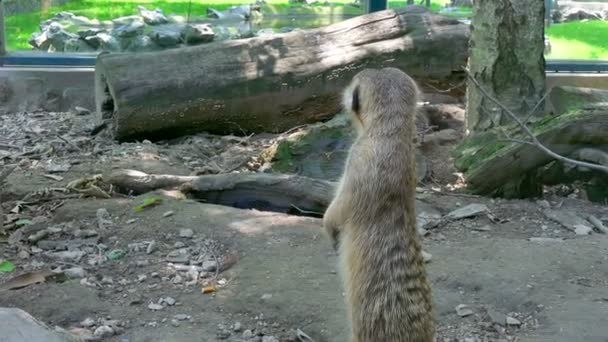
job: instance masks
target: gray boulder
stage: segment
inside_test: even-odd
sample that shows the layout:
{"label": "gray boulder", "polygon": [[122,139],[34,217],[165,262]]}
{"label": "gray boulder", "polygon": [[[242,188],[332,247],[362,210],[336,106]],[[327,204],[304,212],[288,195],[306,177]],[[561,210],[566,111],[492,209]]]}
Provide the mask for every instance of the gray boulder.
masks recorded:
{"label": "gray boulder", "polygon": [[162,10],[158,9],[158,8],[153,11],[149,10],[142,6],[137,6],[140,15],[145,23],[149,25],[159,25],[168,23],[167,17],[163,14]]}
{"label": "gray boulder", "polygon": [[162,47],[173,47],[181,43],[182,32],[182,28],[177,25],[163,25],[154,27],[148,35],[155,43]]}
{"label": "gray boulder", "polygon": [[184,41],[188,44],[193,44],[204,43],[213,41],[215,34],[210,24],[188,24],[183,28],[182,33],[182,37]]}

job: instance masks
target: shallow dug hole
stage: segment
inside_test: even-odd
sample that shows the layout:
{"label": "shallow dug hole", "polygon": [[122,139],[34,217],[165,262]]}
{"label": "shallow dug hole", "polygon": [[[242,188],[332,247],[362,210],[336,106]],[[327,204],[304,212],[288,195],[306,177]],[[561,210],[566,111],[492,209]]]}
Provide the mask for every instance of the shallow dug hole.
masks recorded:
{"label": "shallow dug hole", "polygon": [[[116,334],[106,341],[244,341],[251,334],[288,342],[293,336],[293,329],[300,329],[318,341],[344,341],[347,335],[346,318],[335,255],[321,232],[319,219],[202,204],[187,200],[175,200],[155,193],[130,199],[94,200],[68,200],[56,213],[49,225],[84,229],[97,226],[99,208],[107,210],[111,223],[101,229],[97,227],[101,243],[109,250],[121,249],[127,252],[123,257],[94,265],[88,263],[97,253],[92,253],[76,264],[86,271],[86,283],[79,279],[35,285],[23,289],[0,293],[1,305],[21,307],[46,323],[67,328],[77,326],[88,316],[98,325],[114,319],[121,322]],[[521,341],[605,341],[608,331],[603,321],[608,308],[608,238],[598,234],[576,238],[538,215],[538,208],[530,202],[506,202],[495,205],[487,202],[492,211],[510,219],[508,223],[494,224],[483,217],[449,223],[431,232],[424,240],[424,248],[433,255],[429,267],[439,320],[439,336],[447,338],[477,338],[483,341],[513,340],[516,336]],[[189,260],[196,260],[201,254],[201,245],[214,252],[216,257],[238,256],[238,260],[228,269],[218,274],[216,291],[208,294],[201,293],[205,281],[189,285],[187,274],[173,270],[168,260],[174,251],[186,248]],[[443,212],[468,204],[470,199],[438,196],[427,200]],[[568,238],[564,241],[530,242],[526,238],[537,235],[533,228],[539,224]],[[36,262],[45,262],[44,267],[74,265],[47,259],[42,253],[22,262],[19,267],[30,270]],[[162,203],[137,214],[132,210],[148,196],[161,196]],[[151,253],[132,246],[152,240],[157,244]],[[454,308],[465,304],[473,313],[462,318]],[[519,324],[507,325],[501,321],[503,316],[514,320]],[[4,248],[4,255],[12,255],[14,249]],[[518,208],[519,217],[506,216]],[[161,309],[153,310],[155,304],[160,302]],[[581,203],[571,203],[572,209]]]}

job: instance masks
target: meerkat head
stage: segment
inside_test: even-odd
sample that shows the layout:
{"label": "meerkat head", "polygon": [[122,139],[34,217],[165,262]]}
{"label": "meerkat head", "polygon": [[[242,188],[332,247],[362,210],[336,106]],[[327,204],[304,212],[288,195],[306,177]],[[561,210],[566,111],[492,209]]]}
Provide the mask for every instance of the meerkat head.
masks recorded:
{"label": "meerkat head", "polygon": [[414,80],[401,70],[394,68],[385,68],[381,69],[364,69],[354,76],[352,81],[343,94],[343,106],[351,115],[353,122],[359,133],[366,132],[387,133],[391,131],[406,131],[412,129],[419,95],[419,90]]}

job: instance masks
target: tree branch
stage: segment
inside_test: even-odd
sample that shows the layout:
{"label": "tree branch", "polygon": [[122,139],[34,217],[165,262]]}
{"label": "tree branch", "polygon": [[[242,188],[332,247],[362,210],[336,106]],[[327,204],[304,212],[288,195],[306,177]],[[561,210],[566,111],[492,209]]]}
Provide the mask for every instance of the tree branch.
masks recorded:
{"label": "tree branch", "polygon": [[468,68],[465,68],[468,79],[470,79],[484,96],[495,104],[500,108],[512,119],[518,124],[527,136],[532,140],[531,143],[548,155],[557,160],[566,163],[608,173],[608,167],[596,164],[580,161],[565,157],[554,152],[542,144],[536,137],[532,131],[528,128],[526,124],[519,119],[516,115],[499,101],[487,92],[475,78],[471,74]]}

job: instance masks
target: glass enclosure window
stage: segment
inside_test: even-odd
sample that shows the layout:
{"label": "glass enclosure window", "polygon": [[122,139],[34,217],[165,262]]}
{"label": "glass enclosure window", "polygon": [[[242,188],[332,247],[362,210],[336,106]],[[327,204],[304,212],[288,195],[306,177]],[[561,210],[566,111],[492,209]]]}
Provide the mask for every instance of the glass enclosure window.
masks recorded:
{"label": "glass enclosure window", "polygon": [[[7,51],[39,51],[61,53],[96,53],[102,51],[149,51],[203,43],[210,41],[240,38],[277,32],[286,32],[300,28],[313,28],[331,24],[363,13],[361,0],[193,0],[4,0],[6,23]],[[471,15],[470,7],[463,6],[447,7],[451,0],[416,0],[415,3],[430,4],[431,10],[452,16],[465,18]],[[389,8],[404,7],[409,1],[389,1]]]}

